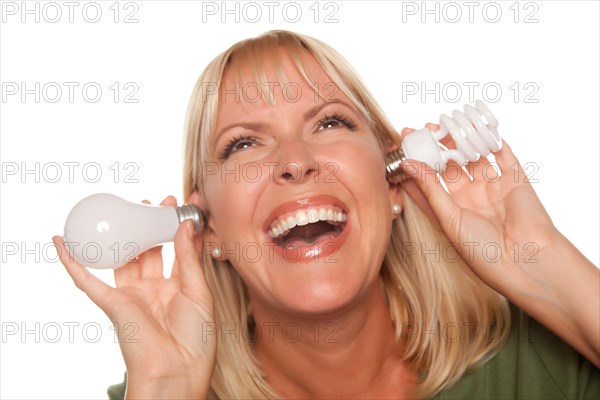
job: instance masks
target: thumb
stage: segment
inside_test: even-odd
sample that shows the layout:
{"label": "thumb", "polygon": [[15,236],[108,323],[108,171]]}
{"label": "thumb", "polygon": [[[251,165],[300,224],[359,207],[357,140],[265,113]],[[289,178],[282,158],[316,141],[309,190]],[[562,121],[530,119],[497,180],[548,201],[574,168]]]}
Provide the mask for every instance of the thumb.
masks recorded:
{"label": "thumb", "polygon": [[441,184],[439,174],[425,163],[414,160],[406,160],[399,164],[402,169],[411,180],[415,182],[436,215],[443,229],[448,231],[452,223],[452,217],[460,215],[460,208],[451,197]]}
{"label": "thumb", "polygon": [[179,278],[184,289],[187,295],[198,300],[206,300],[210,294],[204,273],[196,247],[194,243],[194,228],[192,220],[185,220],[179,227],[175,236],[174,245],[175,254]]}

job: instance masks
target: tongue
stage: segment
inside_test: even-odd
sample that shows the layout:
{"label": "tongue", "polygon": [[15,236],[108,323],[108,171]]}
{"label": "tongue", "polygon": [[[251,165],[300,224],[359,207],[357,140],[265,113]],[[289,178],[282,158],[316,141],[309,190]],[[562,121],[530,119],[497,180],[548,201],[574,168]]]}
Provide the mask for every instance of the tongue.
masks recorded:
{"label": "tongue", "polygon": [[304,226],[298,226],[294,228],[288,233],[284,239],[286,244],[297,241],[304,242],[309,244],[313,243],[322,236],[327,235],[335,238],[335,227],[324,221],[320,221],[318,222],[309,224]]}

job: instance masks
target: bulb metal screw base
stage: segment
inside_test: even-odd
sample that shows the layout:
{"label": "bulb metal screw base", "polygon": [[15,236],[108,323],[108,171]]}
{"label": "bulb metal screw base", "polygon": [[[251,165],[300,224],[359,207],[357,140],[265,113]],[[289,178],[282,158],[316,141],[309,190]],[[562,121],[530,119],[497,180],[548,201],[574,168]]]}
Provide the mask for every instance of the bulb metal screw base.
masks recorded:
{"label": "bulb metal screw base", "polygon": [[175,207],[177,214],[180,223],[188,219],[192,219],[194,226],[195,234],[199,234],[202,230],[204,226],[204,215],[200,209],[196,206],[192,204],[185,204],[180,207]]}
{"label": "bulb metal screw base", "polygon": [[399,184],[408,179],[408,177],[401,167],[401,163],[407,159],[401,146],[395,150],[384,155],[386,163],[386,178],[389,183],[395,184]]}

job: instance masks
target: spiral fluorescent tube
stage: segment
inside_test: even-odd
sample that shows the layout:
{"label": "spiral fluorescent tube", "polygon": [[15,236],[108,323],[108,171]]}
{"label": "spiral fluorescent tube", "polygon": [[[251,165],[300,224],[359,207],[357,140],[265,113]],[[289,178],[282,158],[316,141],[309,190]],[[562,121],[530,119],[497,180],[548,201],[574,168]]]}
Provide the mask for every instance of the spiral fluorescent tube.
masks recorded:
{"label": "spiral fluorescent tube", "polygon": [[[407,178],[400,165],[405,159],[412,159],[424,162],[437,172],[443,171],[448,161],[452,160],[461,165],[478,160],[480,156],[486,156],[493,152],[500,150],[502,142],[497,130],[498,122],[487,106],[481,101],[477,100],[474,107],[470,105],[464,105],[464,113],[454,109],[451,117],[443,114],[440,118],[440,130],[434,132],[427,129],[417,130],[405,136],[399,149],[386,154],[387,171],[386,176],[389,182],[396,184],[401,182]],[[449,133],[456,144],[456,149],[445,149],[438,141],[445,137]]]}

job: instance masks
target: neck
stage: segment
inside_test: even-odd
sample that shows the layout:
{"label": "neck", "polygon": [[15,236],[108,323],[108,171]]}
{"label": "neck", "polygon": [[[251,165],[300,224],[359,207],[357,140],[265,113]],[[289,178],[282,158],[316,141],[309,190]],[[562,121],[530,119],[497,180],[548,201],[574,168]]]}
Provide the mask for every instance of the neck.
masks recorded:
{"label": "neck", "polygon": [[377,280],[365,296],[346,309],[331,315],[314,317],[283,316],[253,304],[256,325],[261,328],[261,334],[255,345],[257,357],[267,376],[266,381],[284,398],[394,398],[407,397],[417,382],[417,375],[402,359],[402,348],[394,336],[394,326],[380,284]]}

